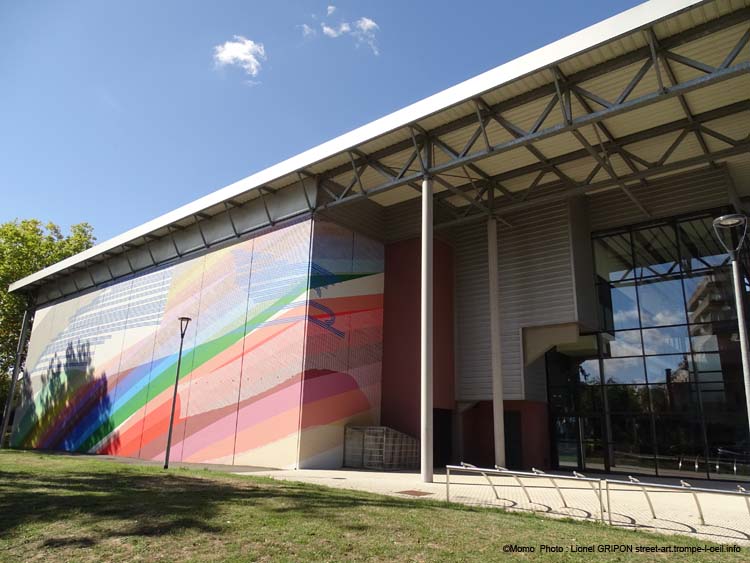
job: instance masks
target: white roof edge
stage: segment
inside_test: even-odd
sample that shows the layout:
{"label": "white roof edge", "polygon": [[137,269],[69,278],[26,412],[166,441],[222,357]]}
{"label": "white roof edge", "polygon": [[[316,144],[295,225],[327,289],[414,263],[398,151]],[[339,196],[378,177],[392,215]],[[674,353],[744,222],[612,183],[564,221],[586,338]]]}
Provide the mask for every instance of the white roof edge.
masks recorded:
{"label": "white roof edge", "polygon": [[708,0],[650,0],[469,79],[289,158],[116,236],[91,248],[14,282],[9,287],[9,291],[15,291],[55,273],[94,257],[217,204],[358,145],[479,95],[485,92],[566,59],[694,6]]}

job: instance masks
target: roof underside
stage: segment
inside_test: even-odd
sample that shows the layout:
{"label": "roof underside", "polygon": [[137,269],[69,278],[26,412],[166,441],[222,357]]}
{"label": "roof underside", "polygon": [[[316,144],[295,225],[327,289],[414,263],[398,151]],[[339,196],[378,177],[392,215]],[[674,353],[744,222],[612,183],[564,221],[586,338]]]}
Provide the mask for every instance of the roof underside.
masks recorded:
{"label": "roof underside", "polygon": [[[175,249],[169,260],[269,225],[289,216],[323,210],[366,198],[384,207],[419,197],[424,174],[433,177],[436,203],[450,225],[494,215],[512,227],[512,212],[578,194],[614,189],[623,191],[646,219],[651,213],[629,190],[635,186],[646,186],[653,179],[679,171],[726,164],[740,193],[750,192],[750,0],[720,0],[709,2],[677,0],[644,4],[270,168],[13,284],[11,290],[31,290],[51,281],[87,271],[92,285],[99,284],[89,270],[106,263],[110,278],[116,278],[107,262],[145,248],[151,258],[143,267],[159,264],[153,250],[164,243]],[[194,232],[194,244],[181,249],[174,233]],[[222,217],[228,225],[222,236],[210,234]],[[256,213],[259,218],[242,223],[239,218]]]}

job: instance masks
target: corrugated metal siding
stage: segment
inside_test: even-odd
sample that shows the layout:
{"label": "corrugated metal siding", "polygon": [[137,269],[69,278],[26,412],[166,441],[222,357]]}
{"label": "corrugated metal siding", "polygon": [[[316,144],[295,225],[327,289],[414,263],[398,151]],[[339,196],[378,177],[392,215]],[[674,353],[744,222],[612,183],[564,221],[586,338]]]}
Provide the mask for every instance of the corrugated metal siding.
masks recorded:
{"label": "corrugated metal siding", "polygon": [[378,240],[384,240],[385,234],[385,208],[370,200],[365,199],[351,204],[330,208],[320,213],[320,216],[359,233]]}
{"label": "corrugated metal siding", "polygon": [[[722,167],[714,169],[705,168],[649,182],[649,186],[639,186],[631,188],[632,192],[655,218],[667,217],[719,207],[729,203],[726,169]],[[590,222],[592,231],[603,230],[643,222],[648,220],[620,189],[589,196],[589,206]]]}
{"label": "corrugated metal siding", "polygon": [[386,242],[393,242],[419,237],[421,233],[421,198],[417,198],[393,205],[384,208],[385,228],[385,238]]}
{"label": "corrugated metal siding", "polygon": [[455,248],[454,260],[455,276],[455,293],[454,304],[455,326],[454,343],[455,348],[456,401],[490,400],[492,396],[491,381],[491,357],[489,331],[487,244],[486,223],[474,223],[453,232]]}
{"label": "corrugated metal siding", "polygon": [[[392,242],[421,237],[421,196],[404,202],[389,206],[384,208],[385,228],[385,242]],[[437,224],[455,219],[436,199],[433,210],[434,223]],[[436,230],[434,236],[445,239],[445,230]]]}
{"label": "corrugated metal siding", "polygon": [[[499,278],[502,331],[502,364],[505,398],[509,400],[525,399],[522,359],[521,332],[522,327],[576,322],[576,313],[569,227],[568,202],[560,202],[546,207],[520,213],[513,217],[513,228],[501,227],[498,234]],[[457,401],[491,400],[491,388],[487,267],[486,248],[486,224],[480,223],[453,232],[456,251],[456,283]],[[530,389],[531,396],[540,395]]]}
{"label": "corrugated metal siding", "polygon": [[[568,202],[561,202],[556,204],[528,211],[513,217],[514,228],[501,228],[498,235],[499,257],[499,279],[502,328],[502,364],[505,394],[510,399],[526,399],[523,384],[523,358],[521,342],[521,329],[526,326],[548,325],[577,321],[572,265]],[[538,395],[534,389],[529,389],[532,396]]]}

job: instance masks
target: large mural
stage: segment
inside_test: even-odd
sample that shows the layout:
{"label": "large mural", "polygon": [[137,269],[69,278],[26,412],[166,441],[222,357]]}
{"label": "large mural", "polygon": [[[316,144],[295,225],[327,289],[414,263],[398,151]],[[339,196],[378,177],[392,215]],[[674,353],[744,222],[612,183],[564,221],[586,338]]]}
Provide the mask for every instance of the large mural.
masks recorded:
{"label": "large mural", "polygon": [[278,229],[173,266],[141,275],[37,310],[27,357],[21,404],[16,412],[11,442],[14,447],[101,453],[158,460],[164,457],[180,339],[178,316],[192,317],[186,334],[178,388],[171,460],[276,467],[337,467],[342,463],[343,427],[348,423],[377,424],[379,418],[382,333],[383,245],[332,223],[309,220]]}

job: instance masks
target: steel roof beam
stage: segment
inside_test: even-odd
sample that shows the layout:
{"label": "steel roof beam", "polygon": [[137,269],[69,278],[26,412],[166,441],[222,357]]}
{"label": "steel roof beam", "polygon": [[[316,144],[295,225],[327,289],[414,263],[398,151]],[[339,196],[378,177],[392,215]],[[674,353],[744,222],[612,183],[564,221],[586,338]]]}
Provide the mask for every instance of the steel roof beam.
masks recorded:
{"label": "steel roof beam", "polygon": [[[571,75],[569,81],[576,84],[584,82],[640,61],[645,62],[634,78],[635,83],[629,84],[618,99],[614,106],[622,105],[652,65],[650,46],[645,46]],[[750,20],[750,8],[744,8],[735,12],[722,16],[711,21],[660,40],[660,44],[663,49],[672,49],[737,24]],[[519,107],[527,103],[555,95],[556,91],[554,83],[550,83],[491,106],[494,111],[503,112]],[[430,130],[430,136],[438,136],[453,132],[476,123],[476,116],[468,115]],[[411,140],[405,140],[369,154],[379,159],[393,155],[406,149],[412,144]],[[325,177],[335,177],[348,168],[350,164],[343,164],[322,173]],[[546,116],[551,111],[551,107],[545,108]],[[728,64],[718,70],[729,68]],[[537,126],[541,126],[541,121]]]}
{"label": "steel roof beam", "polygon": [[[616,181],[610,178],[599,182],[580,185],[573,189],[569,189],[527,200],[523,200],[495,208],[492,213],[499,219],[506,215],[535,207],[541,204],[548,204],[566,200],[572,197],[607,188],[617,186]],[[648,169],[629,175],[620,177],[621,181],[627,182],[649,177],[653,175],[679,171],[685,168],[706,163],[713,158],[717,160],[737,155],[750,153],[750,139],[744,141],[738,146],[715,152],[711,155],[702,154],[673,163],[667,164],[659,169]],[[484,214],[475,213],[457,220],[444,222],[435,225],[435,229],[451,228],[487,218]]]}
{"label": "steel roof beam", "polygon": [[646,217],[650,218],[653,216],[634,195],[626,184],[617,174],[608,161],[598,154],[591,144],[587,140],[578,130],[573,130],[573,134],[595,161],[599,163],[601,167],[605,170],[626,195]]}
{"label": "steel roof beam", "polygon": [[[606,152],[611,152],[620,147],[647,139],[665,135],[673,132],[680,131],[680,135],[670,144],[656,163],[647,169],[658,168],[662,166],[691,131],[695,125],[684,119],[661,125],[616,139],[614,143],[606,142],[602,145]],[[695,119],[698,124],[733,115],[745,111],[750,111],[750,99],[696,115]],[[502,180],[512,179],[545,170],[545,167],[540,164],[533,164],[494,176]],[[575,161],[590,157],[589,153],[584,148],[576,151],[556,156],[552,160],[556,165]],[[590,183],[601,168],[601,164],[597,163],[583,183]],[[732,140],[731,146],[736,146],[743,141]],[[528,197],[528,195],[521,195],[522,200]],[[524,190],[516,194],[526,194]],[[468,185],[464,185],[465,189],[469,190]],[[441,197],[442,193],[435,197]]]}
{"label": "steel roof beam", "polygon": [[[709,155],[702,154],[664,165],[662,167],[644,170],[632,174],[620,176],[618,181],[627,182],[635,181],[655,175],[678,171],[685,168],[706,163],[713,159],[718,160],[738,155],[750,153],[750,139],[746,139],[736,146],[714,152]],[[597,182],[580,185],[573,189],[569,189],[556,194],[545,195],[522,202],[518,202],[496,207],[493,212],[501,215],[514,212],[541,204],[552,202],[593,191],[616,186],[619,182],[611,178]]]}
{"label": "steel roof beam", "polygon": [[[647,29],[650,45],[655,52],[655,56],[661,61],[668,79],[673,86],[678,83],[677,78],[669,62],[669,57],[693,68],[702,65],[702,68],[697,68],[709,75],[716,70],[715,68],[698,62],[683,56],[672,53],[662,48],[652,28]],[[679,95],[678,99],[683,111],[690,122],[694,121],[693,113],[684,95]],[[710,152],[706,142],[700,130],[696,128],[694,132],[702,151],[706,154]],[[712,161],[711,165],[715,167],[716,163]]]}
{"label": "steel roof beam", "polygon": [[[642,108],[692,91],[706,86],[720,83],[726,80],[750,73],[750,60],[725,69],[720,69],[714,72],[674,86],[667,87],[662,91],[649,93],[642,96],[599,111],[574,118],[569,124],[558,124],[538,132],[500,143],[494,146],[491,151],[482,151],[433,166],[425,172],[433,175],[447,172],[452,169],[471,164],[488,157],[497,155],[563,133],[569,133],[583,126],[594,124],[624,112]],[[413,182],[419,181],[422,176],[422,171],[415,174],[385,183],[369,189],[367,194],[377,194]],[[356,194],[347,197],[340,202],[360,198]]]}
{"label": "steel roof beam", "polygon": [[[569,185],[574,185],[573,180],[565,174],[557,167],[550,163],[549,159],[536,147],[532,144],[527,144],[524,148],[541,163],[561,179],[565,183]],[[511,135],[515,138],[521,138],[529,133],[511,123],[496,112],[492,111],[483,99],[480,96],[479,103],[490,113],[490,117],[493,119]]]}

